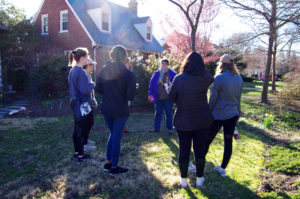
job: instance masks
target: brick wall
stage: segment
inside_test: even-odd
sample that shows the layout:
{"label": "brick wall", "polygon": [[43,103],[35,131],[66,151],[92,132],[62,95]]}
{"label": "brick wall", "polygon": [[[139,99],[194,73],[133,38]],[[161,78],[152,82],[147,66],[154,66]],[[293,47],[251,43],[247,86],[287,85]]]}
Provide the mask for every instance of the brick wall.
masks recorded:
{"label": "brick wall", "polygon": [[[42,51],[46,52],[55,49],[61,53],[65,50],[72,50],[78,47],[87,47],[89,50],[92,57],[93,57],[92,43],[90,39],[80,24],[76,17],[72,11],[68,6],[64,0],[45,0],[44,5],[43,5],[39,14],[36,19],[35,24],[38,32],[41,33],[41,15],[48,14],[49,31],[48,35],[42,35],[43,40],[42,45]],[[68,9],[68,32],[60,33],[60,11]]]}

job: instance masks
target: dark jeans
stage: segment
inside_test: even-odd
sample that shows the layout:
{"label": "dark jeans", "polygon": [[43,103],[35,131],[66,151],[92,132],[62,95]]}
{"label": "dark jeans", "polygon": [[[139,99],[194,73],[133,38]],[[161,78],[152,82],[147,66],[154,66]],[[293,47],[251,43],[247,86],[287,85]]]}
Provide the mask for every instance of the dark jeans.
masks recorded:
{"label": "dark jeans", "polygon": [[173,121],[172,112],[172,104],[169,99],[165,99],[167,100],[158,100],[158,101],[155,105],[155,111],[154,126],[154,130],[160,130],[161,123],[163,112],[163,111],[165,112],[166,122],[166,126],[168,130],[173,130],[173,124],[172,119]]}
{"label": "dark jeans", "polygon": [[118,162],[120,153],[121,145],[121,141],[124,130],[124,128],[128,119],[127,117],[121,118],[112,117],[104,115],[104,119],[110,131],[110,136],[107,145],[107,149],[106,156],[107,160],[111,161],[112,163],[112,167],[114,167],[118,166]]}
{"label": "dark jeans", "polygon": [[79,120],[74,117],[74,124],[73,137],[73,141],[75,152],[78,152],[80,156],[84,154],[84,147],[85,141],[87,141],[88,134],[92,126],[91,119],[92,117],[93,119],[93,112],[90,112],[90,113],[81,119]]}
{"label": "dark jeans", "polygon": [[88,137],[91,130],[93,126],[94,122],[94,114],[92,110],[91,113],[90,112],[87,116],[87,121],[86,128],[84,130],[84,144],[85,146],[88,142]]}
{"label": "dark jeans", "polygon": [[186,178],[188,173],[189,157],[190,157],[191,147],[192,141],[193,143],[193,147],[195,158],[196,167],[197,173],[197,177],[202,177],[203,175],[205,163],[205,153],[206,141],[209,130],[210,129],[200,129],[202,130],[192,131],[177,131],[178,136],[179,140],[180,151],[179,154],[179,164],[181,175],[182,178]]}
{"label": "dark jeans", "polygon": [[223,128],[223,133],[224,147],[223,160],[221,166],[225,170],[230,160],[232,153],[232,140],[237,121],[238,121],[239,117],[240,116],[235,116],[235,117],[225,120],[215,120],[212,124],[207,138],[206,151],[206,155],[207,153],[210,145],[213,141],[222,126]]}

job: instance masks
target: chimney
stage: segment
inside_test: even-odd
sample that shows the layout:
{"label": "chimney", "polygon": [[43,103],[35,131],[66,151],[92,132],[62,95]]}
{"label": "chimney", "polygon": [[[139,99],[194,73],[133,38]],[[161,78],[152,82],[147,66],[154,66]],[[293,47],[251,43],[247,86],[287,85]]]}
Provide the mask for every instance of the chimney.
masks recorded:
{"label": "chimney", "polygon": [[138,4],[137,0],[130,0],[129,4],[128,4],[130,9],[135,13],[137,14],[138,8]]}

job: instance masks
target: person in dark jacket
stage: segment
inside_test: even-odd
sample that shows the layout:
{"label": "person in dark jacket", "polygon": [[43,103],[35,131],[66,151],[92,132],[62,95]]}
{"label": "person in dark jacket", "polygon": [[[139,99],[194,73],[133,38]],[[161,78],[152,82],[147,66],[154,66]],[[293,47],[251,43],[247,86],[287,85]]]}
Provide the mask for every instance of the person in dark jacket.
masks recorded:
{"label": "person in dark jacket", "polygon": [[232,140],[237,122],[241,113],[240,107],[243,84],[242,78],[239,74],[238,70],[234,63],[234,58],[231,54],[226,54],[221,57],[220,62],[217,68],[215,80],[210,89],[210,96],[209,103],[214,119],[215,119],[211,126],[209,134],[207,140],[206,153],[208,152],[209,146],[212,142],[221,128],[223,127],[224,144],[224,148],[223,159],[221,166],[215,166],[214,170],[215,169],[222,177],[226,177],[226,168],[230,160],[232,153]]}
{"label": "person in dark jacket", "polygon": [[111,50],[110,55],[112,61],[107,63],[101,70],[97,77],[96,86],[95,90],[103,96],[101,107],[101,111],[104,116],[104,119],[111,133],[107,144],[106,161],[104,167],[104,171],[109,172],[110,176],[115,176],[121,173],[125,173],[129,170],[127,168],[123,168],[118,166],[118,162],[120,153],[121,142],[123,131],[130,114],[129,111],[128,101],[133,101],[135,97],[136,91],[136,79],[134,75],[125,65],[127,61],[127,52],[125,48],[121,46],[116,46]]}
{"label": "person in dark jacket", "polygon": [[160,132],[161,121],[162,119],[163,111],[165,112],[166,120],[166,126],[170,135],[173,131],[172,114],[172,105],[169,98],[169,88],[170,88],[174,78],[177,75],[174,71],[169,68],[169,60],[165,59],[161,61],[161,66],[160,70],[156,71],[152,77],[150,81],[149,89],[148,94],[148,100],[153,103],[155,103],[155,112],[154,125],[153,130],[149,131],[152,132]]}
{"label": "person in dark jacket", "polygon": [[187,179],[189,160],[192,141],[195,157],[197,176],[196,184],[198,188],[203,185],[204,181],[203,173],[205,164],[205,146],[206,138],[208,134],[210,125],[213,121],[213,119],[207,99],[207,92],[214,79],[211,74],[207,72],[202,58],[200,54],[196,52],[191,52],[185,59],[181,67],[181,74],[176,76],[170,91],[170,98],[171,102],[176,103],[176,110],[174,118],[174,125],[178,135],[180,148],[179,157],[179,164],[181,175],[181,186],[185,188],[187,185]]}
{"label": "person in dark jacket", "polygon": [[73,140],[75,151],[74,156],[74,160],[80,163],[85,161],[90,157],[86,154],[84,154],[84,147],[85,133],[87,128],[89,128],[89,119],[92,113],[90,106],[87,102],[85,105],[85,109],[82,109],[82,103],[84,100],[89,101],[92,92],[95,86],[95,84],[89,80],[89,76],[83,68],[83,66],[87,64],[88,58],[88,50],[85,48],[77,48],[69,54],[69,66],[72,66],[72,70],[71,68],[68,79],[69,85],[69,89],[71,100],[71,106],[74,112],[74,123]]}

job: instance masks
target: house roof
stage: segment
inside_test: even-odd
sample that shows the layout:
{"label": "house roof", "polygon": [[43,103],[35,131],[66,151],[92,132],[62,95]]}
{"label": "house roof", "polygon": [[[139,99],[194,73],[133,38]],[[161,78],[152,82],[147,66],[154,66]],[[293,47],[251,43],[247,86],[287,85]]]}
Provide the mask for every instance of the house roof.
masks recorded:
{"label": "house roof", "polygon": [[111,2],[107,1],[111,9],[111,23],[111,33],[104,33],[100,31],[92,19],[89,15],[87,11],[90,9],[100,8],[105,0],[67,0],[69,4],[72,8],[96,44],[112,46],[117,45],[122,45],[127,48],[138,50],[151,52],[162,53],[163,49],[159,43],[154,36],[151,42],[147,42],[139,33],[137,29],[134,26],[134,24],[139,23],[143,23],[147,22],[150,17],[138,17],[136,13],[132,12],[130,9]]}

